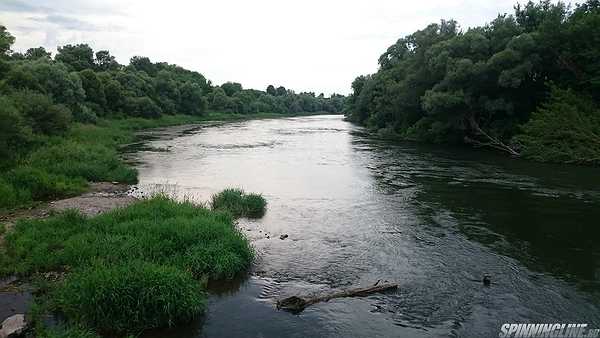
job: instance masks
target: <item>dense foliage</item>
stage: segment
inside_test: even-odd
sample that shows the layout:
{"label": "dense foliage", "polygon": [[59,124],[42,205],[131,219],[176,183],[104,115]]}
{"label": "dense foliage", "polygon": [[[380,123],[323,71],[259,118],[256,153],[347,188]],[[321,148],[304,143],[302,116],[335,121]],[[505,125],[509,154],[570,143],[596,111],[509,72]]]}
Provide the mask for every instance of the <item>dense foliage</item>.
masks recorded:
{"label": "dense foliage", "polygon": [[[346,113],[349,119],[378,131],[381,135],[428,142],[445,143],[465,142],[479,146],[489,146],[517,155],[521,153],[527,157],[547,161],[596,163],[600,153],[598,123],[585,126],[587,130],[561,142],[572,150],[556,152],[545,148],[549,146],[544,140],[556,132],[557,123],[567,126],[586,124],[575,120],[585,115],[585,119],[597,121],[598,110],[591,108],[583,112],[576,112],[583,106],[589,107],[600,98],[600,0],[589,0],[572,9],[561,2],[554,4],[549,1],[516,6],[514,15],[500,15],[489,24],[462,31],[455,21],[441,21],[400,39],[380,57],[378,73],[359,77],[352,83],[353,92],[347,101]],[[565,89],[578,95],[562,95]],[[553,86],[558,87],[551,96],[549,88]],[[566,144],[570,139],[578,144]],[[513,138],[521,133],[526,136]]]}
{"label": "dense foliage", "polygon": [[[54,57],[42,47],[31,48],[24,53],[11,52],[11,47],[16,39],[0,24],[0,210],[18,207],[34,201],[68,196],[82,192],[87,181],[114,181],[133,183],[137,180],[135,171],[123,165],[116,152],[116,146],[110,139],[85,137],[81,132],[89,129],[86,125],[100,124],[110,119],[109,129],[124,119],[142,119],[163,120],[176,114],[199,119],[209,115],[226,114],[234,115],[298,114],[322,112],[337,113],[343,109],[344,97],[339,95],[328,97],[311,93],[295,93],[282,87],[269,86],[266,91],[243,89],[239,83],[228,82],[216,87],[201,74],[172,64],[151,62],[149,58],[138,56],[131,58],[129,65],[120,65],[108,50],[94,52],[87,44],[61,46]],[[110,133],[123,134],[116,130],[108,130],[103,136],[110,137]],[[143,126],[149,124],[141,120],[136,121]]]}

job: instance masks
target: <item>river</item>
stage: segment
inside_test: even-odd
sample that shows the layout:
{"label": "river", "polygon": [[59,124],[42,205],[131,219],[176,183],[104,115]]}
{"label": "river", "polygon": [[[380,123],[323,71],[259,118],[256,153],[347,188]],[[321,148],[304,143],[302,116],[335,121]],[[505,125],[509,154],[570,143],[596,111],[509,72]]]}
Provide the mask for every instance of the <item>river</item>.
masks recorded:
{"label": "river", "polygon": [[[159,336],[194,337],[497,337],[502,323],[587,323],[600,328],[600,175],[597,168],[538,164],[466,148],[437,147],[377,140],[339,116],[314,116],[175,127],[148,134],[141,150],[129,155],[138,168],[142,192],[162,189],[203,202],[212,194],[230,186],[264,194],[268,202],[268,212],[261,220],[240,220],[239,227],[252,241],[258,255],[250,274],[224,284],[210,285],[209,308],[204,318],[185,327],[154,333]],[[291,295],[319,294],[350,287],[371,285],[379,280],[399,283],[399,290],[362,298],[344,298],[314,305],[297,315],[276,310],[274,300]],[[487,273],[493,282],[488,288],[480,280]],[[290,236],[281,241],[282,233]]]}

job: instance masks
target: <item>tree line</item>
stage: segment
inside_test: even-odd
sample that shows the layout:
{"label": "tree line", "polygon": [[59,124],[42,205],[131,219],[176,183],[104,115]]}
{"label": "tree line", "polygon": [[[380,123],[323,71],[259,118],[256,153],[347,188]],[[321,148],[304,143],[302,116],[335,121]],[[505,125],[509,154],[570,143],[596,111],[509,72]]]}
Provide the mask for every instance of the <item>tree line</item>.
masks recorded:
{"label": "tree line", "polygon": [[109,51],[103,50],[95,52],[88,44],[67,45],[59,47],[55,57],[42,47],[32,48],[23,53],[10,51],[15,39],[5,27],[0,24],[0,159],[5,160],[22,151],[26,144],[37,135],[59,135],[64,133],[73,122],[94,123],[100,118],[116,118],[129,117],[156,118],[166,114],[203,115],[210,111],[241,114],[265,113],[288,114],[321,112],[340,113],[344,105],[344,96],[335,94],[327,97],[310,92],[296,93],[283,87],[270,86],[264,91],[243,88],[240,83],[228,82],[219,86],[214,85],[201,74],[175,65],[162,62],[152,62],[148,57],[132,56],[128,65],[119,64]]}
{"label": "tree line", "polygon": [[345,112],[349,120],[365,125],[385,137],[436,143],[466,143],[480,147],[492,147],[511,154],[541,161],[590,164],[600,164],[600,7],[600,0],[590,0],[572,7],[561,2],[539,1],[515,6],[514,14],[503,14],[484,26],[461,30],[457,22],[452,20],[432,24],[399,40],[380,56],[377,73],[357,77],[352,84],[352,94],[348,97]]}

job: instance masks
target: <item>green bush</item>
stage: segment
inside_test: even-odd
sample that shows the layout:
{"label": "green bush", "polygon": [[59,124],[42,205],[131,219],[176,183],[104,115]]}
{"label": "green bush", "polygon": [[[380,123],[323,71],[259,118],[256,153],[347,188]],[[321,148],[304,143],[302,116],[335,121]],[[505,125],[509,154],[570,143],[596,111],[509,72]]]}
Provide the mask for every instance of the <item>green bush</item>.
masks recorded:
{"label": "green bush", "polygon": [[54,198],[68,196],[82,193],[87,185],[84,179],[79,177],[72,178],[68,178],[62,175],[58,175],[50,174],[40,169],[29,167],[19,167],[9,171],[6,175],[6,179],[14,188],[22,191],[26,191],[30,198],[36,200],[48,200]]}
{"label": "green bush", "polygon": [[15,108],[14,103],[10,98],[4,96],[0,96],[0,169],[10,166],[18,157],[19,153],[28,148],[31,138],[31,129],[26,125],[23,117],[17,109]]}
{"label": "green bush", "polygon": [[17,107],[28,121],[34,132],[50,135],[64,134],[67,130],[71,122],[72,116],[70,109],[64,105],[60,104],[54,104],[52,98],[46,95],[28,90],[16,92],[13,97]]}
{"label": "green bush", "polygon": [[205,303],[199,282],[193,279],[191,275],[177,268],[141,262],[130,262],[122,265],[93,267],[73,273],[57,288],[55,299],[57,307],[68,319],[97,329],[104,332],[132,332],[150,328],[167,327],[190,321],[204,309]]}
{"label": "green bush", "polygon": [[16,188],[11,184],[0,178],[0,209],[12,209],[16,207],[27,203],[31,201],[31,195],[28,191]]}
{"label": "green bush", "polygon": [[522,133],[513,140],[522,147],[522,154],[526,157],[537,161],[588,164],[600,165],[600,111],[590,99],[575,94],[571,91],[553,87],[549,100],[533,113],[530,120],[522,127]]}
{"label": "green bush", "polygon": [[242,189],[232,188],[223,190],[219,193],[212,196],[211,205],[214,210],[226,210],[236,217],[241,217],[260,218],[265,214],[267,202],[262,195],[256,194],[246,194]]}
{"label": "green bush", "polygon": [[148,97],[144,96],[145,97],[127,97],[125,101],[125,105],[124,109],[127,115],[138,117],[155,119],[160,117],[162,113],[161,109],[153,100]]}

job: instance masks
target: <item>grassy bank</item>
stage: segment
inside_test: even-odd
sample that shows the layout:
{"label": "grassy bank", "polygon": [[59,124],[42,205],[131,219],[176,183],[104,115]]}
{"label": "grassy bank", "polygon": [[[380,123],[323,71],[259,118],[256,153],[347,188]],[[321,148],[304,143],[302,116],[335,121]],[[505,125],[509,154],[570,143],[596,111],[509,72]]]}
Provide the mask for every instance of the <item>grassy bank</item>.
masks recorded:
{"label": "grassy bank", "polygon": [[[4,250],[0,251],[1,274],[34,277],[50,271],[65,272],[65,278],[45,285],[37,299],[38,313],[51,312],[63,314],[71,332],[76,327],[102,334],[138,333],[146,329],[170,326],[189,321],[205,310],[205,295],[202,286],[207,279],[228,279],[249,268],[254,255],[252,248],[244,235],[236,229],[231,211],[241,207],[234,204],[227,208],[212,210],[187,202],[178,202],[163,196],[155,196],[122,209],[117,209],[90,219],[74,211],[68,211],[44,219],[20,220],[6,237]],[[36,336],[62,336],[58,333],[47,331],[42,325],[38,325]]]}
{"label": "grassy bank", "polygon": [[156,119],[133,118],[119,119],[102,119],[94,124],[73,124],[63,136],[38,136],[31,150],[24,155],[14,164],[0,172],[0,213],[19,208],[28,207],[38,202],[77,195],[85,191],[89,182],[110,181],[133,184],[137,182],[137,171],[123,163],[118,153],[119,146],[134,141],[136,131],[152,128],[210,121],[225,121],[293,116],[298,116],[267,113],[262,113],[245,115],[237,114],[210,113],[203,116],[177,115],[164,115]]}

